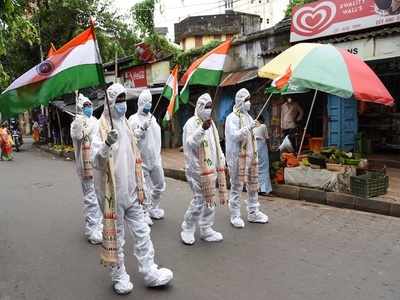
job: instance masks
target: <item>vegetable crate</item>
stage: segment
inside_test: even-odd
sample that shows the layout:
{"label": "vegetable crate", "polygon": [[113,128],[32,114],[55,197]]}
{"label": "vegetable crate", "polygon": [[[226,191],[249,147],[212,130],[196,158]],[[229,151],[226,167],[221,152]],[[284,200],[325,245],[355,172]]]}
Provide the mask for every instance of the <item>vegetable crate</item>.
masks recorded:
{"label": "vegetable crate", "polygon": [[389,184],[389,177],[379,172],[369,172],[363,175],[355,176],[351,176],[350,181],[351,193],[354,195],[365,198],[375,197],[377,196],[386,194]]}

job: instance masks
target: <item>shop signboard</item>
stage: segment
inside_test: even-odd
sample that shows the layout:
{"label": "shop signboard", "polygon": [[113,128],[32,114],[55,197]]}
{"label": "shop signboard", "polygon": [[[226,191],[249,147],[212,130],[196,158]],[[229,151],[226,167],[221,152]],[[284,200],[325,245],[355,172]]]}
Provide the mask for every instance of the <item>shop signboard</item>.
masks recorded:
{"label": "shop signboard", "polygon": [[148,77],[148,81],[149,85],[161,84],[165,84],[170,74],[169,65],[169,61],[159,61],[161,62],[152,63],[151,66],[150,71],[151,69],[150,76]]}
{"label": "shop signboard", "polygon": [[296,42],[338,34],[365,29],[393,23],[400,22],[400,0],[320,0],[293,9],[290,42]]}
{"label": "shop signboard", "polygon": [[120,72],[122,72],[122,77],[124,78],[124,82],[129,82],[130,87],[136,88],[139,87],[145,87],[147,86],[147,82],[146,69],[145,65],[141,65],[143,66],[136,66]]}
{"label": "shop signboard", "polygon": [[337,43],[334,44],[336,47],[345,49],[349,52],[356,55],[360,56],[361,58],[365,60],[374,57],[374,38],[368,38],[370,39],[365,39],[349,41]]}
{"label": "shop signboard", "polygon": [[357,40],[334,43],[336,47],[345,49],[349,52],[353,54],[357,55],[364,60],[372,60],[383,59],[393,57],[400,56],[400,35],[393,35],[389,36],[372,38],[368,38]]}

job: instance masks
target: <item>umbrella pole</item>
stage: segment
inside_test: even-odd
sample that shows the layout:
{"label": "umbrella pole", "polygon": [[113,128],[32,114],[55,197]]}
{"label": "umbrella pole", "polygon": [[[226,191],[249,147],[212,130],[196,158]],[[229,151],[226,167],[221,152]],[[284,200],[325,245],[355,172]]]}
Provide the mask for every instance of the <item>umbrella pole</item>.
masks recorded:
{"label": "umbrella pole", "polygon": [[267,106],[268,105],[273,94],[274,93],[271,93],[268,98],[266,102],[264,104],[262,108],[257,116],[255,120],[257,121],[262,114],[264,110]]}
{"label": "umbrella pole", "polygon": [[309,124],[310,119],[313,109],[315,103],[318,90],[315,90],[314,96],[310,110],[305,127],[303,133],[301,143],[298,152],[297,159],[299,159],[303,145],[305,137],[306,132]]}

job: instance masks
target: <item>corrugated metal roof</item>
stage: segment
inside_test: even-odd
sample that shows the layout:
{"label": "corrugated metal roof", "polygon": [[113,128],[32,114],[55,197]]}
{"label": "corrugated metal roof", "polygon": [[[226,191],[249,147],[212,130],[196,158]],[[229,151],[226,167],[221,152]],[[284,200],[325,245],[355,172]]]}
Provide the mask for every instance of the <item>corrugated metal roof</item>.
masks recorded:
{"label": "corrugated metal roof", "polygon": [[256,68],[252,69],[243,71],[228,73],[224,77],[221,82],[219,86],[222,87],[234,85],[248,81],[257,78],[258,69]]}

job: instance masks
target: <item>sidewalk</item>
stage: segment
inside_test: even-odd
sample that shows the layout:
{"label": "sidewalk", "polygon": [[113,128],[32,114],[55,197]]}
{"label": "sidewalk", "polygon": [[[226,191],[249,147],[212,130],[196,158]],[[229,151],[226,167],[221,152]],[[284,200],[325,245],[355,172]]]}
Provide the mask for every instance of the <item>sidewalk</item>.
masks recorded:
{"label": "sidewalk", "polygon": [[184,156],[183,152],[180,152],[179,149],[162,149],[162,159],[165,176],[184,181],[186,181],[185,170]]}
{"label": "sidewalk", "polygon": [[[388,168],[387,173],[390,179],[388,194],[383,196],[366,199],[348,194],[332,192],[327,192],[320,190],[287,185],[273,185],[273,194],[278,197],[321,204],[344,208],[352,209],[396,217],[400,217],[400,169]],[[179,180],[186,181],[184,166],[184,154],[177,149],[162,149],[162,156],[165,176]],[[44,145],[35,145],[42,150],[65,158],[69,160],[70,156],[66,157],[64,153],[55,153],[50,150],[48,146]],[[268,197],[259,197],[264,201]]]}

